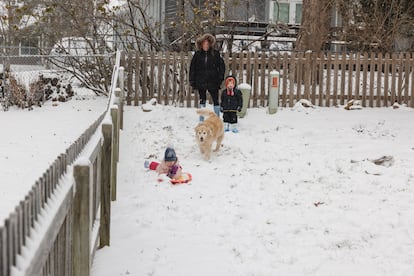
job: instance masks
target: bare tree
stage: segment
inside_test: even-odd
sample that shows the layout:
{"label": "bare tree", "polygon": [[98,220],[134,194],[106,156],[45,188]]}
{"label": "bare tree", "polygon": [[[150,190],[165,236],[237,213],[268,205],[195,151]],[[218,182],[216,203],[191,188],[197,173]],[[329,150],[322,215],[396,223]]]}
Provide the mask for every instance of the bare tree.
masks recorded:
{"label": "bare tree", "polygon": [[[343,1],[338,4],[338,8],[343,19],[343,25],[342,32],[339,33],[339,38],[350,43],[348,47],[352,50],[376,50],[386,52],[391,52],[400,48],[404,48],[408,50],[412,47],[409,39],[413,37],[414,19],[414,2],[410,0],[382,0],[378,1],[370,0],[362,0],[358,1]],[[408,41],[407,45],[397,46],[404,41]]]}
{"label": "bare tree", "polygon": [[[349,49],[357,51],[372,50],[387,52],[404,49],[408,50],[412,48],[412,42],[414,35],[412,31],[414,27],[414,2],[409,0],[304,0],[302,22],[295,49],[301,51],[311,50],[314,51],[324,50],[324,46],[333,39],[344,41]],[[333,11],[337,11],[339,16],[340,26],[334,26],[331,25]]]}
{"label": "bare tree", "polygon": [[189,1],[179,0],[178,3],[177,10],[178,20],[170,22],[169,26],[166,26],[166,32],[170,42],[169,45],[173,50],[187,51],[192,50],[191,42],[194,42],[197,37],[206,32],[214,34],[216,33],[215,27],[221,23],[222,19],[221,15],[222,5],[225,1],[214,0],[196,1]]}
{"label": "bare tree", "polygon": [[330,32],[331,13],[334,5],[333,0],[303,0],[303,8],[301,28],[300,29],[295,48],[295,50],[300,51],[305,51],[309,50],[314,51],[319,51],[324,50],[324,47],[328,39]]}
{"label": "bare tree", "polygon": [[154,4],[149,1],[139,1],[127,0],[120,6],[116,6],[111,9],[101,9],[101,14],[100,15],[105,23],[112,28],[115,33],[116,38],[123,49],[130,50],[137,50],[141,52],[146,50],[155,51],[161,51],[164,47],[161,40],[161,26],[163,22],[159,19],[152,18],[149,12],[150,6]]}
{"label": "bare tree", "polygon": [[49,62],[54,66],[65,70],[71,73],[86,87],[92,90],[97,94],[107,94],[109,90],[112,67],[109,59],[111,52],[110,48],[107,44],[106,40],[109,35],[110,30],[106,28],[100,10],[101,6],[97,5],[95,1],[89,0],[74,0],[70,1],[56,0],[42,3],[42,13],[38,16],[39,27],[46,46],[42,49],[44,54],[51,55]]}
{"label": "bare tree", "polygon": [[[0,16],[0,32],[2,47],[3,54],[6,58],[14,53],[11,52],[12,46],[18,44],[19,31],[26,27],[27,21],[24,17],[30,15],[32,11],[30,6],[23,3],[17,3],[14,1],[9,0],[0,2],[0,9],[5,13]],[[5,68],[8,72],[10,64],[5,60]]]}

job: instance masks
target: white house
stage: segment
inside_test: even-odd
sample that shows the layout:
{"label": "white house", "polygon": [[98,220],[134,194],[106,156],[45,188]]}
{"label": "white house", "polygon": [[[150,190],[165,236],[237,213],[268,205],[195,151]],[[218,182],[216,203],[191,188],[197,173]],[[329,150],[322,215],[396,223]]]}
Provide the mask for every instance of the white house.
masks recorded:
{"label": "white house", "polygon": [[[223,0],[219,3],[221,7],[220,17],[224,21],[250,22],[271,23],[285,23],[291,26],[297,26],[301,23],[302,15],[302,0],[241,0],[235,1],[227,0]],[[162,43],[169,43],[178,38],[176,32],[171,32],[171,28],[174,29],[175,23],[177,23],[178,16],[184,6],[188,6],[188,1],[192,1],[193,4],[201,8],[205,7],[206,0],[139,0],[135,2],[145,9],[145,15],[153,24],[157,25],[157,29],[154,35],[158,36]],[[115,40],[118,35],[118,42],[127,40],[131,44],[136,43],[135,38],[127,38],[125,35],[137,35],[130,31],[125,30],[125,26],[120,29],[115,29]],[[120,7],[116,13],[120,14],[124,13],[126,16],[130,16],[125,0],[113,0],[111,5],[116,5]],[[138,11],[134,11],[134,19],[137,25],[142,24],[142,17]],[[120,39],[123,34],[124,38]],[[120,43],[116,44],[120,47]]]}

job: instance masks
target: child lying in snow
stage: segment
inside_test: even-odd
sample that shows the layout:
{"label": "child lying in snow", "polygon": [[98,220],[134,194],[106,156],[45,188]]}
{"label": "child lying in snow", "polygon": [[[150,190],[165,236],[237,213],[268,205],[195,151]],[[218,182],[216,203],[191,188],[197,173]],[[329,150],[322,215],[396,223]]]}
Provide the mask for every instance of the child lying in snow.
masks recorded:
{"label": "child lying in snow", "polygon": [[164,159],[162,162],[151,162],[147,159],[144,163],[144,167],[158,172],[158,174],[166,174],[169,178],[174,179],[179,179],[181,176],[182,172],[182,168],[178,162],[178,160],[174,149],[168,146],[165,152]]}

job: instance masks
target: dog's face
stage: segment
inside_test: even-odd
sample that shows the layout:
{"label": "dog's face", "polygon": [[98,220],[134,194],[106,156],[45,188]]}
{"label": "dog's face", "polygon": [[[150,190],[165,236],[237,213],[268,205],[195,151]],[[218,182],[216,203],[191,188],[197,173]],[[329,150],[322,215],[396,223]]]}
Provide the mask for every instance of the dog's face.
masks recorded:
{"label": "dog's face", "polygon": [[212,132],[209,128],[202,124],[199,124],[195,129],[197,140],[201,143],[205,142],[210,137],[211,137]]}

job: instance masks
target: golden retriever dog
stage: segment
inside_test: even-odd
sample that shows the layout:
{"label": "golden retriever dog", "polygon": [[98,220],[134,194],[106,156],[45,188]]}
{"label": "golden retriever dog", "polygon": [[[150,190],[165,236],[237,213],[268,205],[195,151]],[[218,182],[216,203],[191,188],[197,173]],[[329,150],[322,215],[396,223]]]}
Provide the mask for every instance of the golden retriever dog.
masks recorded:
{"label": "golden retriever dog", "polygon": [[209,160],[210,158],[212,147],[213,142],[216,142],[215,152],[219,151],[222,141],[224,137],[224,126],[222,121],[214,112],[207,109],[200,109],[196,111],[200,115],[205,117],[205,120],[197,125],[195,128],[196,140],[200,149],[200,153],[204,155],[205,160]]}

